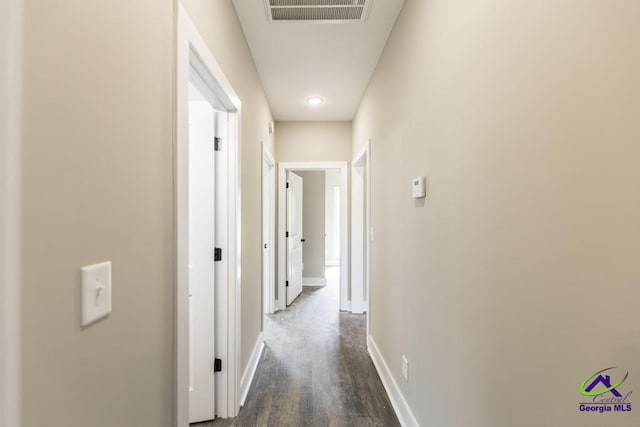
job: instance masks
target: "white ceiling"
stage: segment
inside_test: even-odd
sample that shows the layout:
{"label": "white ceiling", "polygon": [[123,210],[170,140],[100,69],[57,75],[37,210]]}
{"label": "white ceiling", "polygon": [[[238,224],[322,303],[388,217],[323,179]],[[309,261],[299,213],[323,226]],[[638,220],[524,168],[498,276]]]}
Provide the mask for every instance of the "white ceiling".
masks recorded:
{"label": "white ceiling", "polygon": [[[299,22],[269,22],[264,0],[232,0],[247,40],[275,119],[282,121],[325,120],[352,120],[398,15],[405,0],[373,0],[369,16],[365,22],[320,24]],[[306,98],[319,95],[324,101],[320,106],[311,106],[306,103]]]}

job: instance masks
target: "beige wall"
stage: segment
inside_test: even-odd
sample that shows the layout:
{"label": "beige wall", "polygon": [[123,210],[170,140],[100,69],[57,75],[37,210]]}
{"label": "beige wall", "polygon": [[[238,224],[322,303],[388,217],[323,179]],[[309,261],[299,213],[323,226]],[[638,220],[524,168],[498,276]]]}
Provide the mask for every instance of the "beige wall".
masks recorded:
{"label": "beige wall", "polygon": [[[26,2],[25,55],[25,123],[23,219],[23,405],[24,426],[168,426],[172,424],[173,282],[173,133],[174,1],[92,2],[30,0]],[[273,139],[267,136],[267,124],[272,118],[231,2],[189,1],[186,6],[243,103],[241,136],[242,204],[242,373],[261,329],[260,250],[260,201],[261,140],[273,150]],[[105,320],[85,330],[80,330],[80,266],[107,260],[113,261],[113,313]]]}
{"label": "beige wall", "polygon": [[273,153],[274,147],[273,136],[268,136],[268,124],[272,119],[271,113],[243,32],[235,14],[231,1],[184,0],[183,4],[242,102],[241,147],[242,225],[242,265],[241,374],[245,369],[262,328],[261,272],[262,254],[261,184],[262,174],[262,140]]}
{"label": "beige wall", "polygon": [[[25,4],[23,227],[22,378],[23,426],[80,427],[171,426],[172,413],[173,275],[172,141],[173,137],[173,39],[174,3],[170,0],[113,1],[102,2],[27,0]],[[113,313],[106,319],[84,330],[80,328],[80,266],[108,260],[113,262]]]}
{"label": "beige wall", "polygon": [[[372,224],[374,228],[372,290],[372,335],[421,426],[507,427],[640,425],[640,410],[625,414],[581,414],[578,409],[580,383],[595,371],[616,365],[630,372],[624,391],[640,389],[640,316],[637,303],[640,298],[640,167],[640,107],[639,2],[562,1],[514,2],[510,0],[407,0],[354,121],[354,152],[372,137]],[[422,204],[410,198],[410,179],[420,175],[428,176],[428,197]],[[409,383],[401,376],[401,354],[409,359]]]}
{"label": "beige wall", "polygon": [[309,162],[332,161],[351,161],[351,149],[352,127],[351,122],[314,122],[275,122],[276,158],[278,162]]}
{"label": "beige wall", "polygon": [[325,278],[325,171],[299,171],[294,172],[303,179],[303,236],[305,240],[303,247],[303,261],[304,265],[303,278]]}

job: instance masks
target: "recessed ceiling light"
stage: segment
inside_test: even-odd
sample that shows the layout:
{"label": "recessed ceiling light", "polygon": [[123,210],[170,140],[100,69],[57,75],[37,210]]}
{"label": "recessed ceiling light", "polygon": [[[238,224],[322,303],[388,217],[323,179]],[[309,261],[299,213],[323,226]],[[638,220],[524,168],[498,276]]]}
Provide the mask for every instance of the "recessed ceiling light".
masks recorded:
{"label": "recessed ceiling light", "polygon": [[306,102],[311,105],[318,105],[322,103],[323,101],[323,99],[319,97],[311,97],[307,99]]}

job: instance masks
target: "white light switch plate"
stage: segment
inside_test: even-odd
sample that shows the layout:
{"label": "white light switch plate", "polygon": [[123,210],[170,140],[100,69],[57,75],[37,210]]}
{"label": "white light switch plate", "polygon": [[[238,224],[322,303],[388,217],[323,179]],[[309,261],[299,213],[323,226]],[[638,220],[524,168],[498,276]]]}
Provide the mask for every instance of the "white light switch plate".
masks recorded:
{"label": "white light switch plate", "polygon": [[103,262],[103,263],[87,266],[81,268],[82,276],[82,326],[85,327],[105,317],[111,313],[111,293],[111,262]]}

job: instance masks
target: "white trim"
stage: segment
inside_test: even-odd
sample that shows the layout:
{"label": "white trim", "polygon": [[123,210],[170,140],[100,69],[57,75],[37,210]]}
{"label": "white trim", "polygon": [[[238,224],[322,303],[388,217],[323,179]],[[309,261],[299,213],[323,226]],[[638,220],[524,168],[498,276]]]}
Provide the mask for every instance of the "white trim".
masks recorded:
{"label": "white trim", "polygon": [[[352,312],[357,313],[369,312],[370,308],[368,304],[370,288],[371,248],[370,230],[371,226],[370,212],[371,200],[371,178],[370,141],[367,141],[352,161],[352,173],[351,192],[352,196],[351,213],[352,238],[351,242],[352,292]],[[367,317],[367,334],[370,333],[369,315]],[[364,168],[364,174],[359,171]]]}
{"label": "white trim", "polygon": [[341,177],[340,204],[340,299],[340,311],[350,311],[351,304],[348,299],[349,279],[349,241],[348,204],[349,197],[348,180],[348,162],[279,162],[278,167],[278,286],[278,296],[275,306],[277,310],[284,310],[286,306],[286,244],[285,240],[286,222],[286,170],[313,170],[320,171],[330,169],[339,169]]}
{"label": "white trim", "polygon": [[[275,183],[276,167],[275,158],[267,146],[263,141],[262,145],[263,157],[263,171],[262,175],[263,181],[267,170],[268,182],[262,182],[263,194],[262,206],[263,242],[268,245],[267,250],[263,249],[263,255],[262,259],[263,265],[263,276],[265,259],[269,264],[269,279],[267,284],[262,276],[263,286],[263,310],[264,314],[273,314],[275,310],[275,242],[276,206],[275,199],[276,187]],[[264,226],[267,209],[270,214],[269,230],[265,233]]]}
{"label": "white trim", "polygon": [[370,143],[370,141],[366,142],[368,143],[365,143],[358,153],[355,155],[353,160],[352,161],[352,165],[355,166],[361,166],[364,161],[365,163],[368,159],[368,155]]}
{"label": "white trim", "polygon": [[323,277],[321,278],[303,277],[302,281],[304,286],[322,287],[326,286],[327,282],[326,278]]}
{"label": "white trim", "polygon": [[257,339],[247,366],[242,376],[240,384],[240,405],[243,406],[245,402],[257,369],[260,359],[265,347],[263,333],[261,332]]}
{"label": "white trim", "polygon": [[394,378],[376,344],[372,337],[368,335],[367,339],[368,351],[379,375],[400,423],[404,427],[420,426],[419,425],[411,409]]}
{"label": "white trim", "polygon": [[20,253],[20,181],[22,160],[21,156],[22,94],[22,0],[9,0],[0,3],[0,56],[3,60],[0,69],[0,425],[8,427],[16,427],[20,425]]}
{"label": "white trim", "polygon": [[363,167],[357,165],[353,161],[351,171],[351,277],[351,290],[352,312],[359,314],[365,312],[364,303],[364,297],[365,277],[364,273],[365,265],[364,229],[365,215],[364,202],[365,180]]}
{"label": "white trim", "polygon": [[174,350],[175,370],[174,390],[175,426],[186,427],[189,423],[188,381],[189,377],[188,356],[188,244],[186,227],[188,223],[188,98],[188,85],[190,81],[190,67],[198,63],[202,83],[221,101],[221,106],[228,112],[222,120],[226,122],[228,141],[224,141],[223,157],[218,158],[217,163],[221,170],[227,169],[225,191],[219,192],[228,210],[218,217],[224,224],[216,224],[216,231],[224,227],[227,231],[226,242],[216,242],[224,249],[226,270],[221,272],[221,276],[226,276],[227,286],[221,288],[216,300],[216,354],[224,361],[225,369],[216,376],[216,413],[223,418],[236,416],[239,410],[240,368],[240,262],[241,220],[240,167],[239,160],[240,142],[239,125],[241,118],[241,103],[237,95],[183,7],[179,3],[178,8],[176,51],[176,139],[174,151],[175,164],[174,168],[175,207],[176,265]]}

